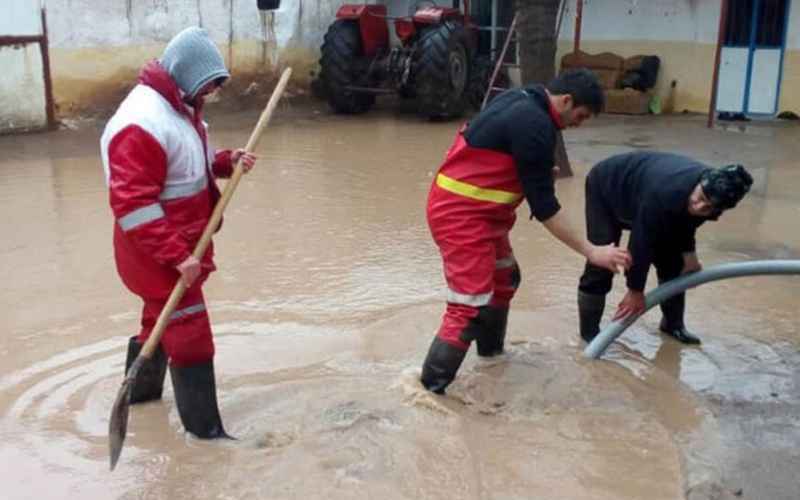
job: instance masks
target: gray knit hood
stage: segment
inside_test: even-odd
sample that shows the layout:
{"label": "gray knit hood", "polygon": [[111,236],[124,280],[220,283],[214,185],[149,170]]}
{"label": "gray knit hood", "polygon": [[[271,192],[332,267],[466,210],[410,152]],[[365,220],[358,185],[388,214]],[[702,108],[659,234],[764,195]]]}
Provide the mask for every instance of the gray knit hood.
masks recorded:
{"label": "gray knit hood", "polygon": [[221,54],[206,30],[198,27],[191,27],[182,31],[171,39],[159,61],[162,66],[169,74],[180,88],[190,99],[194,98],[199,90],[210,81],[220,78],[229,78],[230,74],[226,68]]}

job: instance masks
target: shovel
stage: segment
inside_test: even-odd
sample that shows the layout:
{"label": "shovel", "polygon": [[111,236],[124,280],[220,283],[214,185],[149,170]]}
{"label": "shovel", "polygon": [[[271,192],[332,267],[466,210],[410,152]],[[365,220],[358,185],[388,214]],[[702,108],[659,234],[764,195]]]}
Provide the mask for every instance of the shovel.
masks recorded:
{"label": "shovel", "polygon": [[[151,334],[143,346],[139,354],[131,366],[118,392],[111,411],[109,426],[110,469],[113,471],[120,456],[126,435],[130,404],[131,391],[138,372],[144,363],[153,356],[170,317],[187,288],[183,280],[179,279],[170,295],[166,304],[159,316]],[[243,168],[237,163],[230,178],[193,252],[194,257],[200,260],[204,254],[216,229],[219,225],[224,211],[238,184],[243,173]],[[261,115],[244,149],[248,152],[253,152],[257,145],[285,88],[291,74],[291,68],[286,68],[283,73],[267,105]]]}

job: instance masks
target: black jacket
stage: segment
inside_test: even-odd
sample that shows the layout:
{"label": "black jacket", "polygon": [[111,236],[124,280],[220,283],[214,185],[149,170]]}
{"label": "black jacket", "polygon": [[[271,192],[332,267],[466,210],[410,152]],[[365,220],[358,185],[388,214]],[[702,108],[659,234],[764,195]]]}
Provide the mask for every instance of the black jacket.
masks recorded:
{"label": "black jacket", "polygon": [[587,196],[599,196],[608,210],[622,227],[631,230],[629,245],[633,263],[627,275],[628,289],[644,291],[649,267],[658,254],[665,252],[687,253],[695,251],[695,231],[709,218],[693,217],[688,212],[688,201],[703,172],[711,167],[690,158],[674,154],[648,151],[641,151],[613,156],[599,163],[592,168],[587,179]]}
{"label": "black jacket", "polygon": [[560,205],[555,195],[553,172],[557,127],[549,111],[549,100],[543,86],[531,86],[523,89],[515,89],[506,91],[494,98],[489,105],[470,122],[464,133],[464,138],[470,147],[488,149],[511,155],[514,159],[522,188],[531,210],[531,217],[535,217],[540,221],[547,220],[560,210]]}

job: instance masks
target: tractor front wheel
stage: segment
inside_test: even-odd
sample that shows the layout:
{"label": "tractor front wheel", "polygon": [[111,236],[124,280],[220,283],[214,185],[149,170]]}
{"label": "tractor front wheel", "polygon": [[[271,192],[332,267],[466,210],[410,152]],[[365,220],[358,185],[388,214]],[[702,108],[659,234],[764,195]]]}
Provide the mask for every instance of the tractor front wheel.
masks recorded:
{"label": "tractor front wheel", "polygon": [[321,48],[320,72],[319,79],[330,106],[335,112],[353,114],[367,112],[375,102],[375,95],[353,91],[347,88],[356,84],[361,71],[360,62],[363,52],[360,31],[358,23],[350,20],[337,20],[329,28],[324,37],[324,42]]}

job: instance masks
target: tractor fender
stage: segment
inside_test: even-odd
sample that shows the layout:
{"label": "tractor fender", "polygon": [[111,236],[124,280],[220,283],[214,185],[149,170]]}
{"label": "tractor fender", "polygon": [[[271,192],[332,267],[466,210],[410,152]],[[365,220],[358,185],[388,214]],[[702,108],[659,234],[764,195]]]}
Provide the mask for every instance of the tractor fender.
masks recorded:
{"label": "tractor fender", "polygon": [[462,20],[463,16],[460,10],[456,8],[432,7],[428,7],[418,10],[413,16],[413,22],[420,24],[439,24],[447,20]]}
{"label": "tractor fender", "polygon": [[380,49],[386,49],[389,45],[389,35],[386,21],[387,9],[385,5],[344,4],[340,7],[336,15],[336,19],[356,20],[359,25],[364,53],[363,55],[369,57],[374,57]]}
{"label": "tractor fender", "polygon": [[467,47],[470,53],[471,59],[477,51],[478,37],[478,31],[466,23],[466,19],[460,10],[456,8],[432,7],[428,7],[418,10],[415,14],[412,19],[415,26],[414,34],[430,25],[441,24],[448,21],[452,21],[464,25],[468,28],[468,32]]}

